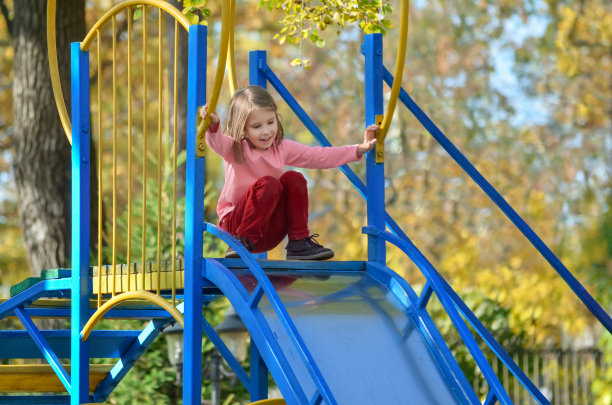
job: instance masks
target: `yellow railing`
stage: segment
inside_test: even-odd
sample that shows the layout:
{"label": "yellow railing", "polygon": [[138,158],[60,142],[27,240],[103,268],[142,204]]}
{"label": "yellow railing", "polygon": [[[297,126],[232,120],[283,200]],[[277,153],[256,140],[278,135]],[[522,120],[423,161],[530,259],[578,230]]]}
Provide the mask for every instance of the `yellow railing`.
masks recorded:
{"label": "yellow railing", "polygon": [[[97,43],[94,56],[97,60],[98,72],[97,100],[98,104],[98,170],[98,214],[103,217],[103,185],[106,181],[104,145],[103,139],[102,94],[104,89],[101,78],[104,74],[102,70],[101,31],[110,21],[112,45],[112,154],[111,173],[106,175],[112,179],[110,247],[111,253],[110,280],[107,275],[109,269],[103,266],[104,227],[101,219],[98,225],[97,293],[100,306],[103,293],[109,293],[113,297],[126,291],[139,290],[154,290],[158,295],[169,287],[164,278],[162,283],[162,260],[162,238],[165,233],[162,228],[162,199],[166,198],[162,188],[162,170],[165,146],[163,134],[164,114],[164,73],[165,69],[163,11],[169,11],[170,15],[176,17],[176,10],[163,3],[156,15],[149,10],[149,5],[158,2],[148,1],[143,2],[129,1],[116,6],[104,15],[94,26],[82,44],[81,49],[89,49],[94,37]],[[125,35],[127,46],[127,60],[122,67],[127,77],[127,100],[122,100],[127,110],[127,136],[127,227],[125,235],[119,235],[118,225],[120,216],[119,207],[119,121],[119,100],[117,19],[124,10],[126,14],[127,31]],[[178,172],[176,159],[177,147],[177,135],[176,126],[178,99],[177,75],[179,23],[186,27],[186,20],[182,17],[174,20],[175,45],[173,58],[175,65],[172,80],[175,85],[172,97],[174,120],[173,146],[166,148],[173,151],[172,170],[172,250],[172,299],[174,304],[176,295],[176,236],[176,213],[177,199],[176,188]],[[142,109],[141,138],[142,146],[139,154],[142,160],[140,179],[134,177],[133,158],[137,156],[133,129],[135,96],[132,79],[136,66],[132,65],[134,54],[133,40],[134,36],[133,7],[140,9],[141,35],[141,97],[139,101]],[[151,101],[149,88],[154,82],[149,79],[150,68],[149,64],[151,35],[148,19],[157,15],[157,94]],[[125,238],[125,261],[130,264],[133,259],[133,232],[134,214],[140,217],[141,232],[140,239],[140,262],[136,266],[118,264],[120,237]],[[148,190],[148,182],[155,179],[157,184],[156,203],[157,219],[150,223],[147,202],[154,190]],[[150,226],[157,227],[152,229],[156,236],[154,257],[148,257],[146,237]],[[134,212],[133,184],[141,183],[141,212]],[[149,143],[149,130],[153,120],[157,120],[157,142]],[[157,167],[149,167],[149,160],[156,148]],[[150,169],[156,170],[156,175],[150,173]],[[139,269],[138,280],[131,275],[137,275]],[[147,263],[152,258],[153,263]]]}
{"label": "yellow railing", "polygon": [[[98,306],[102,310],[104,296],[108,294],[113,302],[126,292],[153,291],[157,297],[165,290],[172,290],[172,306],[176,305],[176,289],[183,286],[179,282],[179,267],[183,262],[177,259],[182,252],[177,252],[177,224],[178,134],[177,130],[178,106],[178,58],[180,25],[188,31],[190,23],[181,12],[164,1],[154,0],[129,0],[113,7],[96,22],[81,44],[81,50],[90,52],[95,60],[97,89],[93,89],[93,101],[97,102],[96,125],[92,138],[97,149],[95,170],[98,179],[97,198],[98,229],[96,266],[93,270]],[[166,63],[164,43],[164,13],[173,17],[174,39],[174,70],[171,78],[174,90],[171,98],[174,127],[171,141],[165,142],[163,122],[170,120],[164,116],[164,78]],[[48,39],[50,68],[57,106],[67,137],[71,142],[70,123],[60,86],[55,43],[55,0],[48,0]],[[154,36],[150,36],[149,20],[158,17],[157,32],[157,81],[150,80],[147,73],[152,73],[147,59],[156,54],[150,51]],[[165,152],[172,153],[171,174],[167,176],[173,183],[169,197],[164,195],[162,185],[163,165]],[[140,218],[140,263],[132,263],[134,252],[134,222]],[[172,214],[171,229],[165,231],[162,217],[163,201],[170,200]],[[147,228],[151,226],[156,239],[154,256],[147,253]],[[138,66],[133,64],[135,58],[141,58],[140,70],[136,74],[142,76],[141,89],[134,89],[134,76]],[[172,234],[171,252],[162,252],[162,237]],[[134,185],[141,186],[142,206],[135,207]],[[148,143],[149,129],[157,121],[157,142]],[[147,182],[157,183],[156,203],[146,204],[156,189],[147,190]],[[134,158],[142,158],[141,173],[134,173]],[[119,220],[127,212],[127,229],[119,230]],[[124,38],[122,45],[127,45],[127,58],[118,61],[119,49],[125,55],[125,47],[119,48]],[[141,129],[134,127],[136,114],[142,114]],[[139,54],[135,54],[134,40],[143,42]],[[149,98],[154,94],[146,89],[153,87],[157,83],[156,101]],[[120,71],[123,78],[127,77],[127,86],[120,88]],[[151,207],[156,207],[157,219],[149,218]],[[157,161],[157,168],[147,163],[154,155]],[[112,110],[112,117],[104,118],[106,108]],[[112,126],[109,136],[104,136],[106,125]],[[128,26],[121,30],[118,26],[119,20]],[[103,51],[112,55],[106,63]],[[141,104],[138,112],[133,109],[135,103]],[[140,13],[139,19],[134,20],[135,10]],[[119,256],[125,257],[125,264],[120,264]],[[108,40],[112,44],[110,49],[103,44]],[[141,40],[136,34],[138,28],[142,34]],[[146,294],[137,299],[151,299]],[[127,157],[127,171],[124,162],[123,157]],[[141,137],[135,137],[135,129]],[[127,134],[127,147],[124,139]],[[166,263],[164,257],[171,259]],[[141,148],[136,145],[140,140]]]}
{"label": "yellow railing", "polygon": [[[80,45],[81,51],[89,51],[95,60],[97,89],[93,90],[93,100],[97,103],[92,141],[97,149],[95,170],[98,180],[97,195],[98,213],[97,256],[94,269],[94,292],[97,296],[98,307],[102,307],[104,295],[114,298],[126,292],[149,290],[159,295],[170,287],[172,291],[172,304],[176,306],[176,289],[181,287],[178,268],[182,261],[177,246],[177,213],[178,135],[177,131],[178,107],[178,73],[179,25],[188,30],[190,23],[180,11],[162,0],[128,0],[114,6],[95,23]],[[209,103],[214,109],[219,97],[227,60],[229,61],[230,92],[234,91],[236,84],[233,49],[234,0],[223,0],[222,37],[214,87]],[[164,143],[164,58],[163,11],[174,18],[174,62],[172,103],[174,128],[171,142]],[[71,143],[71,124],[61,89],[55,40],[55,16],[56,0],[48,0],[48,47],[51,77],[56,103],[68,139]],[[164,260],[168,258],[168,252],[163,253],[162,239],[166,234],[162,219],[163,203],[167,197],[162,195],[162,162],[166,151],[172,154],[171,169],[172,188],[170,197],[172,206],[171,234],[172,242],[169,265]],[[151,68],[148,61],[154,54],[150,52],[149,20],[157,15],[157,101],[150,100],[152,93],[147,90],[154,82],[148,78]],[[149,142],[149,128],[154,125],[152,115],[157,117],[157,142]],[[154,191],[147,183],[154,183],[154,177],[157,183],[157,204],[146,204]],[[154,232],[156,240],[155,252],[152,257],[146,249],[153,249],[145,236]],[[121,41],[127,42],[127,57],[119,61],[118,57]],[[134,245],[140,236],[140,263],[134,263]],[[141,89],[134,88],[134,71],[142,77]],[[135,187],[140,187],[142,204],[136,207]],[[119,219],[124,217],[127,210],[127,229],[119,229]],[[155,167],[148,162],[155,154],[157,160],[156,177],[153,173]],[[127,76],[127,86],[121,88],[119,75]],[[157,212],[156,224],[148,219],[155,208]],[[135,54],[134,42],[141,42],[140,54]],[[112,118],[105,118],[104,109],[112,109]],[[140,129],[134,126],[139,114],[142,120]],[[139,172],[134,163],[138,157],[142,159]],[[108,62],[104,61],[104,52],[113,54]],[[140,223],[140,235],[134,233],[136,223]],[[108,39],[112,43],[110,51],[104,44]],[[119,21],[126,24],[127,28],[119,28]],[[127,171],[123,159],[127,152]],[[141,65],[135,64],[136,58],[141,58]],[[169,280],[165,272],[169,270],[172,274]],[[138,28],[142,34],[141,40],[136,33]],[[127,116],[118,116],[126,110]],[[141,13],[136,19],[135,12]],[[109,128],[109,136],[104,135]]]}
{"label": "yellow railing", "polygon": [[394,115],[395,110],[401,87],[406,54],[408,32],[409,12],[409,0],[401,0],[400,15],[400,33],[394,73],[394,82],[391,91],[390,99],[379,131],[377,135],[377,141],[375,159],[377,163],[384,163],[384,142],[392,120]]}

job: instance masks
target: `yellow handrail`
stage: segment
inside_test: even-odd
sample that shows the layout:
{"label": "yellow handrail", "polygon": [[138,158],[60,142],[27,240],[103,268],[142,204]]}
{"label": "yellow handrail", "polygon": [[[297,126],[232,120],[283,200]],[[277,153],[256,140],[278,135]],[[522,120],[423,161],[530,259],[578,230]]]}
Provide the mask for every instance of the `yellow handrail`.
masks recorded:
{"label": "yellow handrail", "polygon": [[113,297],[99,308],[98,308],[85,325],[81,333],[82,341],[86,341],[96,324],[103,318],[106,313],[121,302],[131,300],[145,300],[153,303],[164,309],[182,326],[184,326],[184,318],[177,308],[172,305],[162,297],[152,293],[144,291],[133,291],[120,294]]}
{"label": "yellow handrail", "polygon": [[[215,77],[215,80],[210,100],[208,103],[208,111],[213,112],[215,111],[224,77],[228,53],[228,46],[230,33],[231,17],[230,13],[231,9],[230,0],[223,0],[222,5],[222,24],[221,39],[219,55]],[[197,119],[197,138],[204,139],[205,132],[210,124],[210,115],[204,120]],[[197,149],[197,156],[200,157],[204,155],[203,151]],[[200,117],[198,112],[197,117]]]}
{"label": "yellow handrail", "polygon": [[52,87],[56,104],[60,117],[61,122],[67,137],[70,144],[72,143],[71,122],[67,110],[61,86],[57,56],[55,19],[56,15],[56,0],[48,0],[47,15],[47,43],[50,75]]}
{"label": "yellow handrail", "polygon": [[[402,0],[400,11],[400,34],[394,74],[394,80],[389,101],[380,130],[377,137],[377,151],[383,148],[385,139],[396,108],[397,100],[400,92],[406,53],[409,16],[409,0]],[[379,159],[379,154],[376,152],[376,162],[384,161],[384,153]]]}
{"label": "yellow handrail", "polygon": [[237,86],[236,81],[236,74],[235,59],[234,46],[235,42],[234,38],[235,30],[235,0],[230,0],[230,11],[229,9],[230,17],[229,37],[228,50],[228,79],[230,91],[230,96],[233,96]]}

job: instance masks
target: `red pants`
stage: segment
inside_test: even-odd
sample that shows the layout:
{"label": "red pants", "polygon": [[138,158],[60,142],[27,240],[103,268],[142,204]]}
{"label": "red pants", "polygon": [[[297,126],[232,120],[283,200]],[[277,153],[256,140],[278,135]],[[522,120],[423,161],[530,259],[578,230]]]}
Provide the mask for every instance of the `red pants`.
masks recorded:
{"label": "red pants", "polygon": [[255,246],[255,252],[264,252],[272,249],[280,243],[287,234],[292,241],[309,237],[308,222],[308,202],[307,181],[301,173],[293,171],[287,171],[278,179],[271,176],[262,177],[252,184],[235,208],[221,220],[220,227],[231,234],[249,239]]}

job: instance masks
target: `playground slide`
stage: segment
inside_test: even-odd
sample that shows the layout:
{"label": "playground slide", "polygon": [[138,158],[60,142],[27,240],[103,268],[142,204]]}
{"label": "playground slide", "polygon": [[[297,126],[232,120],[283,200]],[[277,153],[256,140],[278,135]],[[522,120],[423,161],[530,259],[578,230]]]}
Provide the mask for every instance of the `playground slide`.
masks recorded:
{"label": "playground slide", "polygon": [[[453,378],[445,378],[426,341],[406,309],[388,290],[365,272],[338,273],[324,275],[302,276],[295,278],[269,274],[271,280],[304,341],[339,404],[440,404],[469,403],[455,384]],[[317,390],[308,372],[269,303],[264,298],[259,306],[308,397]]]}

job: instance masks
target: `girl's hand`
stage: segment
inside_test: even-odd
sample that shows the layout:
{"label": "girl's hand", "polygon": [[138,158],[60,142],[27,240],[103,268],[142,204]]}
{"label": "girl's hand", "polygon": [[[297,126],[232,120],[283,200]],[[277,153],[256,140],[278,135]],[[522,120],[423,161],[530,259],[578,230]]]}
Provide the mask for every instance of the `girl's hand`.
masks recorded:
{"label": "girl's hand", "polygon": [[[214,112],[210,114],[210,124],[209,128],[215,128],[219,125],[220,121],[218,114]],[[206,104],[199,109],[199,113],[201,117],[205,120],[208,114],[207,108]]]}
{"label": "girl's hand", "polygon": [[380,128],[374,124],[367,127],[365,131],[363,143],[358,145],[357,152],[357,156],[360,157],[367,152],[371,150],[375,147],[376,143],[376,131]]}

